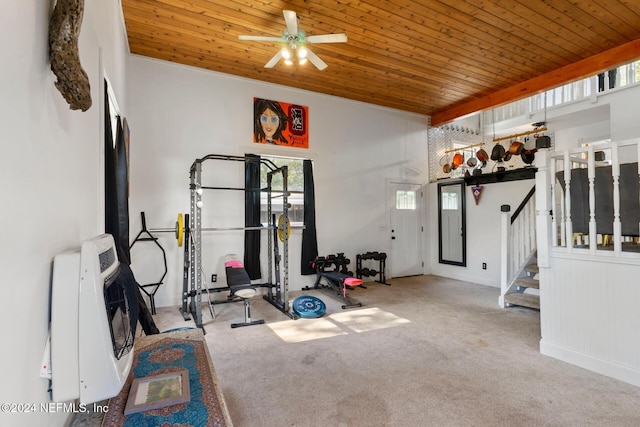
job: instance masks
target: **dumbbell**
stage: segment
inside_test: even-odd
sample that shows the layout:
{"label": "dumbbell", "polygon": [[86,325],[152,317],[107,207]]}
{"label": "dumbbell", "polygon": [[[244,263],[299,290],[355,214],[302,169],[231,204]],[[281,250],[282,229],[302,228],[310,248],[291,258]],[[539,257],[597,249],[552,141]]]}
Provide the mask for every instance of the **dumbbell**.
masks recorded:
{"label": "dumbbell", "polygon": [[335,257],[336,261],[339,262],[343,262],[347,264],[351,263],[350,262],[350,259],[346,258],[344,255],[344,253],[337,253],[337,255]]}
{"label": "dumbbell", "polygon": [[378,273],[378,271],[374,269],[364,268],[362,271],[362,275],[367,277],[371,277],[377,275]]}
{"label": "dumbbell", "polygon": [[323,269],[325,265],[326,261],[325,257],[321,256],[317,256],[312,262],[311,260],[311,267],[317,270],[319,269]]}
{"label": "dumbbell", "polygon": [[325,265],[326,267],[330,267],[332,265],[336,262],[336,258],[335,255],[327,255],[325,258]]}

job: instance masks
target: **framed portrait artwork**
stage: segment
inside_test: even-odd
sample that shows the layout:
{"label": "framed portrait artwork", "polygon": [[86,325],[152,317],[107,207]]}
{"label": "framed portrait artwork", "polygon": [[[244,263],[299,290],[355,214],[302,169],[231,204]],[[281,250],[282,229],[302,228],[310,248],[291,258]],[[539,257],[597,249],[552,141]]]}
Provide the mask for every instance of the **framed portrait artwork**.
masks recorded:
{"label": "framed portrait artwork", "polygon": [[188,371],[184,369],[179,371],[155,375],[134,379],[131,386],[124,414],[127,415],[182,403],[186,403],[190,401],[190,393]]}
{"label": "framed portrait artwork", "polygon": [[308,107],[292,104],[258,98],[254,98],[254,130],[253,143],[270,144],[287,146],[299,148],[308,148]]}

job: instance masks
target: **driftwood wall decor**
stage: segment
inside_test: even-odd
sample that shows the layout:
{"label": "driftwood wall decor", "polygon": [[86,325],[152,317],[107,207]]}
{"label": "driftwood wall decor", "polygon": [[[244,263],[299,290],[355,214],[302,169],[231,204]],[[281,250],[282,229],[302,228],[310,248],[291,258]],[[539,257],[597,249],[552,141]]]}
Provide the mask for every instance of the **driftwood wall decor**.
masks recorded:
{"label": "driftwood wall decor", "polygon": [[92,103],[89,79],[80,62],[78,42],[84,9],[84,0],[58,0],[56,4],[50,20],[49,31],[50,62],[52,71],[57,77],[55,85],[69,104],[71,109],[86,111],[91,107]]}

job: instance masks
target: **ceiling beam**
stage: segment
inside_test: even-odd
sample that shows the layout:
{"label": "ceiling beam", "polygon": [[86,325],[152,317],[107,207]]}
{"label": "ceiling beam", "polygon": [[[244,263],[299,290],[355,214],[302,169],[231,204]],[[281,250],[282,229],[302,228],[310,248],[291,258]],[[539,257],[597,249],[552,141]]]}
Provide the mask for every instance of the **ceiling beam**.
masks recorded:
{"label": "ceiling beam", "polygon": [[436,126],[453,121],[457,118],[473,113],[483,111],[525,98],[568,83],[589,77],[640,58],[640,38],[636,40],[568,65],[562,67],[529,80],[463,104],[457,105],[437,113],[431,117],[431,125]]}

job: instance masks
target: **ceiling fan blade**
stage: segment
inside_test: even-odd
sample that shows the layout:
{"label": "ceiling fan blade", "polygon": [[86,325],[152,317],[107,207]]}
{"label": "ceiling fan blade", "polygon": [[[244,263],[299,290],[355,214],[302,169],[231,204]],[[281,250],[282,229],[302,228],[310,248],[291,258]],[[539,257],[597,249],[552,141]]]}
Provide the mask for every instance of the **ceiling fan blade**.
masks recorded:
{"label": "ceiling fan blade", "polygon": [[307,47],[307,57],[310,62],[316,66],[319,70],[323,70],[328,67],[328,65],[314,53],[309,49]]}
{"label": "ceiling fan blade", "polygon": [[282,50],[278,50],[278,52],[265,64],[264,68],[273,68],[279,61],[282,57]]}
{"label": "ceiling fan blade", "polygon": [[298,32],[297,16],[295,11],[287,10],[283,10],[283,13],[287,29],[288,34],[291,36],[297,36]]}
{"label": "ceiling fan blade", "polygon": [[240,35],[238,36],[239,40],[261,41],[265,41],[282,42],[282,37],[260,36],[244,35]]}
{"label": "ceiling fan blade", "polygon": [[347,42],[347,38],[346,34],[342,33],[338,33],[336,34],[314,35],[306,37],[306,41],[310,43],[338,43]]}

